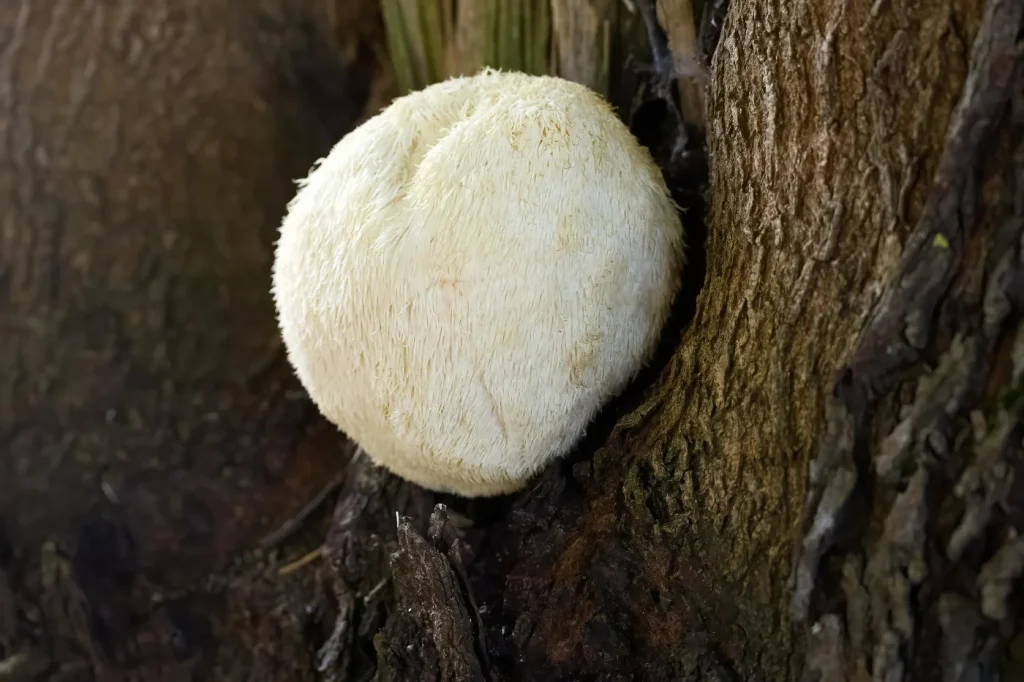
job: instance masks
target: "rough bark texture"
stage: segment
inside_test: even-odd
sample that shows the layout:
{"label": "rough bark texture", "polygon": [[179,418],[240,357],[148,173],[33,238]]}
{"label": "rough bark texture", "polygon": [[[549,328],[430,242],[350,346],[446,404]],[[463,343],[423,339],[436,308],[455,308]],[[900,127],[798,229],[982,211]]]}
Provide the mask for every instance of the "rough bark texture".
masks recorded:
{"label": "rough bark texture", "polygon": [[[243,554],[338,470],[346,450],[296,389],[282,358],[266,290],[273,229],[297,175],[355,120],[367,95],[366,56],[357,37],[326,39],[322,26],[361,24],[303,4],[198,3],[68,5],[25,1],[18,13],[0,13],[0,201],[4,202],[0,419],[5,476],[1,478],[0,562],[0,664],[36,679],[382,680],[978,680],[1020,674],[1020,610],[1014,585],[1024,567],[1020,484],[1024,297],[1024,56],[1021,52],[1023,0],[914,2],[735,0],[722,27],[722,1],[690,14],[709,18],[697,34],[705,51],[720,32],[705,115],[711,187],[705,240],[698,131],[680,131],[662,57],[679,32],[650,30],[654,76],[632,110],[633,128],[656,153],[688,214],[691,248],[686,284],[662,352],[632,390],[609,406],[576,452],[519,495],[477,502],[427,494],[357,458],[329,488],[334,514],[265,538],[259,551]],[[96,508],[104,476],[110,504]]]}
{"label": "rough bark texture", "polygon": [[[0,610],[12,609],[19,634],[45,632],[75,643],[92,635],[115,648],[134,638],[157,637],[142,660],[174,639],[185,659],[201,645],[190,633],[218,627],[202,613],[203,629],[187,624],[172,590],[201,581],[255,543],[266,524],[279,522],[345,461],[341,443],[304,397],[281,352],[268,286],[273,238],[297,177],[362,115],[376,66],[370,38],[378,31],[375,3],[206,0],[133,1],[11,0],[0,11],[0,517],[12,549],[5,581],[29,601],[23,608],[0,596]],[[140,626],[114,597],[123,598],[126,585],[102,579],[123,569],[147,612],[152,591],[138,577],[160,582],[157,614]],[[29,652],[27,640],[0,626],[0,660]],[[40,615],[40,595],[74,582],[74,594],[49,600],[57,613]],[[99,661],[112,651],[85,652],[76,643],[75,652]],[[117,525],[99,513],[106,507],[119,508]],[[52,553],[38,549],[52,539]]]}
{"label": "rough bark texture", "polygon": [[[987,5],[971,51],[970,67],[924,207],[890,284],[836,381],[828,407],[827,426],[811,469],[811,487],[793,573],[793,611],[798,620],[812,619],[809,680],[844,660],[848,680],[870,671],[876,679],[922,679],[971,680],[1020,675],[1020,663],[1007,656],[1006,643],[1020,632],[1019,599],[1010,586],[1021,574],[1019,470],[1024,449],[1024,138],[1024,2],[996,0]],[[886,408],[897,408],[896,421]]]}
{"label": "rough bark texture", "polygon": [[234,464],[257,462],[280,471],[315,413],[288,393],[296,388],[282,359],[266,285],[276,224],[293,189],[291,182],[361,114],[369,82],[367,45],[337,43],[322,11],[294,3],[176,2],[25,2],[8,3],[0,15],[0,200],[3,206],[2,258],[0,424],[6,464],[14,475],[0,478],[0,499],[17,505],[17,515],[5,504],[14,534],[65,524],[77,510],[68,504],[48,504],[55,490],[79,502],[98,492],[100,475],[123,468],[186,468],[198,476],[217,478]]}
{"label": "rough bark texture", "polygon": [[[859,336],[898,262],[906,237],[919,218],[945,145],[953,108],[963,89],[981,10],[974,2],[940,6],[860,2],[806,4],[735,1],[716,54],[708,118],[712,199],[707,238],[707,276],[694,319],[643,405],[620,419],[607,444],[595,455],[583,521],[567,538],[553,561],[556,581],[541,607],[532,609],[533,646],[555,660],[579,661],[588,646],[587,617],[607,622],[628,661],[643,662],[647,678],[736,676],[741,679],[785,679],[801,668],[800,639],[791,635],[787,586],[793,534],[805,494],[807,465],[816,445],[833,377]],[[622,585],[602,579],[601,568],[628,577]],[[993,172],[1015,167],[1009,158],[993,162]]]}

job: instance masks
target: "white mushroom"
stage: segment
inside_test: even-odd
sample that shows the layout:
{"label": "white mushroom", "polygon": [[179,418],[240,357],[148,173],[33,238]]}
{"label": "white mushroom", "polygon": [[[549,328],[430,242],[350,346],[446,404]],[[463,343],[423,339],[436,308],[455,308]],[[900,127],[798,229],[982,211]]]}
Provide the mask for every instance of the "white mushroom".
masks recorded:
{"label": "white mushroom", "polygon": [[452,79],[403,97],[342,139],[302,182],[283,222],[273,270],[273,291],[289,359],[317,407],[377,463],[422,487],[469,496],[488,496],[515,491],[552,460],[569,452],[602,405],[626,386],[653,352],[677,289],[682,265],[683,232],[675,205],[652,158],[596,92],[566,80],[487,70],[475,76]]}

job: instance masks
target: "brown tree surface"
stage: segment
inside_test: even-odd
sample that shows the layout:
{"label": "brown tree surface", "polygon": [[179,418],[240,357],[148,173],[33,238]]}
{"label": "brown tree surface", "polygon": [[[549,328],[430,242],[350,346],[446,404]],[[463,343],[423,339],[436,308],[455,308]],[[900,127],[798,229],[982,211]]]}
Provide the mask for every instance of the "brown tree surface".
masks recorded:
{"label": "brown tree surface", "polygon": [[[357,460],[328,487],[335,512],[265,537],[341,469],[347,449],[304,399],[282,358],[267,290],[273,233],[295,178],[363,113],[369,93],[376,16],[349,3],[232,2],[93,3],[28,0],[0,15],[0,200],[4,209],[0,253],[0,438],[2,443],[0,575],[0,664],[32,680],[91,671],[97,679],[426,680],[955,680],[1018,679],[1024,666],[1017,581],[1024,564],[1024,487],[1024,292],[1024,0],[911,2],[733,0],[715,53],[705,115],[710,176],[706,222],[687,187],[692,265],[662,356],[600,419],[576,453],[518,496],[474,502],[427,494]],[[656,147],[674,184],[685,181],[667,136],[641,107],[633,126]]]}
{"label": "brown tree surface", "polygon": [[[304,397],[281,352],[268,286],[273,239],[296,179],[362,116],[377,62],[372,52],[379,22],[374,3],[207,0],[133,1],[11,0],[0,5],[0,523],[6,529],[0,559],[8,570],[0,585],[0,661],[36,651],[27,647],[42,632],[58,640],[97,639],[97,652],[75,643],[77,654],[107,656],[101,647],[150,636],[118,607],[105,577],[116,568],[133,577],[139,567],[165,591],[189,584],[254,544],[259,533],[313,493],[344,461],[338,438]],[[66,608],[44,598],[56,588],[42,583],[68,564],[76,583]],[[170,595],[157,620],[184,621]],[[159,636],[180,641],[182,626],[168,623]],[[122,512],[107,519],[104,488]],[[72,614],[90,611],[91,626]]]}

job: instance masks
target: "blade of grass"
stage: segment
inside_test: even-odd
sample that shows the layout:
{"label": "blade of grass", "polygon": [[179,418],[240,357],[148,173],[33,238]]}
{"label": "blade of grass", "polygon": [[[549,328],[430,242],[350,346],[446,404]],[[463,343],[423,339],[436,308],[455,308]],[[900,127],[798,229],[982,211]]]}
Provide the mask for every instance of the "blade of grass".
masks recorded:
{"label": "blade of grass", "polygon": [[609,84],[610,53],[619,25],[618,12],[620,0],[551,0],[552,12],[552,33],[553,49],[556,54],[554,71],[561,77],[584,84],[603,95],[607,95]]}
{"label": "blade of grass", "polygon": [[406,29],[405,35],[408,42],[408,48],[411,54],[411,62],[415,76],[414,80],[413,89],[418,90],[430,83],[430,74],[428,64],[428,59],[422,26],[422,20],[420,10],[420,0],[400,0],[400,4],[403,14],[403,24]]}
{"label": "blade of grass", "polygon": [[484,65],[489,66],[493,66],[497,60],[496,24],[497,20],[497,4],[498,0],[484,0],[484,49],[483,53]]}
{"label": "blade of grass", "polygon": [[540,74],[551,73],[552,26],[551,0],[380,0],[386,31],[386,41],[401,92],[417,90],[455,75],[474,73],[484,66]]}
{"label": "blade of grass", "polygon": [[523,57],[523,62],[522,69],[525,73],[535,74],[532,63],[532,52],[535,39],[534,32],[534,4],[533,0],[525,0],[523,4],[523,47],[522,51]]}
{"label": "blade of grass", "polygon": [[455,72],[467,75],[478,72],[486,63],[485,46],[487,39],[488,26],[486,13],[488,4],[477,0],[460,0],[457,4],[456,25],[454,34],[457,45],[458,59],[458,67]]}
{"label": "blade of grass", "polygon": [[457,75],[461,68],[459,56],[458,43],[455,28],[454,0],[440,0],[440,8],[442,20],[442,24],[444,55],[444,71],[445,77]]}
{"label": "blade of grass", "polygon": [[536,5],[533,14],[532,38],[527,42],[527,49],[530,56],[530,72],[538,75],[550,73],[549,67],[551,24],[550,5],[549,0],[532,0],[531,6]]}
{"label": "blade of grass", "polygon": [[508,0],[499,0],[499,21],[496,27],[497,33],[498,56],[496,63],[496,67],[504,69],[507,62],[508,42],[509,33],[508,29],[509,11],[509,4]]}
{"label": "blade of grass", "polygon": [[524,38],[522,29],[523,15],[523,5],[525,0],[508,0],[509,12],[507,31],[508,35],[508,52],[507,69],[521,71],[525,68],[524,55],[523,42]]}
{"label": "blade of grass", "polygon": [[386,32],[386,39],[397,82],[400,92],[405,93],[409,92],[414,88],[415,80],[415,73],[412,63],[412,56],[408,48],[407,33],[404,23],[404,14],[400,6],[400,0],[381,0],[381,6]]}
{"label": "blade of grass", "polygon": [[602,95],[607,96],[609,92],[610,80],[611,29],[611,24],[609,20],[605,19],[602,25],[602,41],[600,61],[600,68],[598,72],[598,77],[599,91]]}
{"label": "blade of grass", "polygon": [[424,48],[424,69],[427,81],[424,85],[441,81],[446,77],[444,59],[445,51],[444,47],[447,37],[444,33],[443,21],[438,0],[419,0],[418,7],[422,40]]}

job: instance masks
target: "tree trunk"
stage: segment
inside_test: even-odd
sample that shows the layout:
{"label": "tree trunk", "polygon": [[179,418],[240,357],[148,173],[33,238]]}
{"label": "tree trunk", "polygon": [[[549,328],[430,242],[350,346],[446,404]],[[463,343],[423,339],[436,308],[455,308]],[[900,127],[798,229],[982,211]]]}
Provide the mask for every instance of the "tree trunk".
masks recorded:
{"label": "tree trunk", "polygon": [[[218,571],[313,493],[345,460],[334,429],[317,417],[284,359],[268,291],[273,239],[297,178],[362,116],[378,64],[371,50],[380,33],[375,3],[206,0],[140,1],[10,0],[0,8],[0,570],[0,631],[0,662],[30,651],[50,680],[46,656],[92,658],[89,647],[118,646],[156,634],[162,647],[189,630],[173,592]],[[113,598],[107,575],[122,570],[133,577],[139,569],[164,592],[153,617],[140,627]],[[39,565],[56,580],[67,561],[76,578],[73,593],[40,606],[60,585],[43,585]],[[152,611],[145,586],[134,580],[141,612]],[[71,614],[82,602],[91,613],[92,627]],[[52,642],[74,641],[72,653],[46,651]],[[39,550],[52,540],[60,551]],[[188,651],[202,639],[189,636]]]}
{"label": "tree trunk", "polygon": [[[32,9],[0,20],[8,47],[0,56],[5,131],[0,196],[9,206],[0,277],[4,321],[0,417],[5,447],[0,506],[21,546],[31,547],[66,527],[85,507],[44,504],[46,484],[79,500],[98,495],[98,478],[118,459],[155,458],[166,475],[109,486],[142,559],[137,573],[160,589],[182,587],[181,610],[162,615],[168,646],[215,679],[548,680],[978,680],[1019,674],[1020,595],[1011,590],[1024,562],[1021,530],[1024,382],[1024,0],[924,3],[841,0],[827,3],[733,0],[715,53],[706,116],[710,185],[707,216],[689,213],[690,264],[676,322],[666,332],[665,351],[629,392],[607,408],[577,452],[519,495],[476,502],[426,494],[359,460],[349,467],[322,548],[291,565],[313,539],[274,538],[273,550],[224,564],[272,522],[224,520],[279,513],[269,495],[304,499],[340,448],[306,402],[285,400],[295,386],[284,365],[266,291],[272,231],[295,178],[358,114],[337,114],[342,97],[324,86],[349,73],[348,88],[365,89],[358,67],[308,80],[308,66],[352,65],[336,53],[293,53],[284,38],[305,14],[269,22],[224,0],[192,11],[201,25],[139,7],[133,23]],[[91,563],[130,553],[91,526],[71,557],[72,580],[52,579],[34,593],[104,614],[79,624],[72,652],[106,673],[140,665],[135,629],[115,630],[153,589],[88,578]],[[224,468],[249,473],[284,451],[293,454],[278,477],[238,484]],[[202,579],[168,568],[191,542],[205,550]],[[170,517],[185,484],[211,491],[189,499]],[[26,625],[11,642],[46,643]],[[295,35],[298,46],[316,45],[315,32]],[[162,52],[132,46],[162,39]]]}

